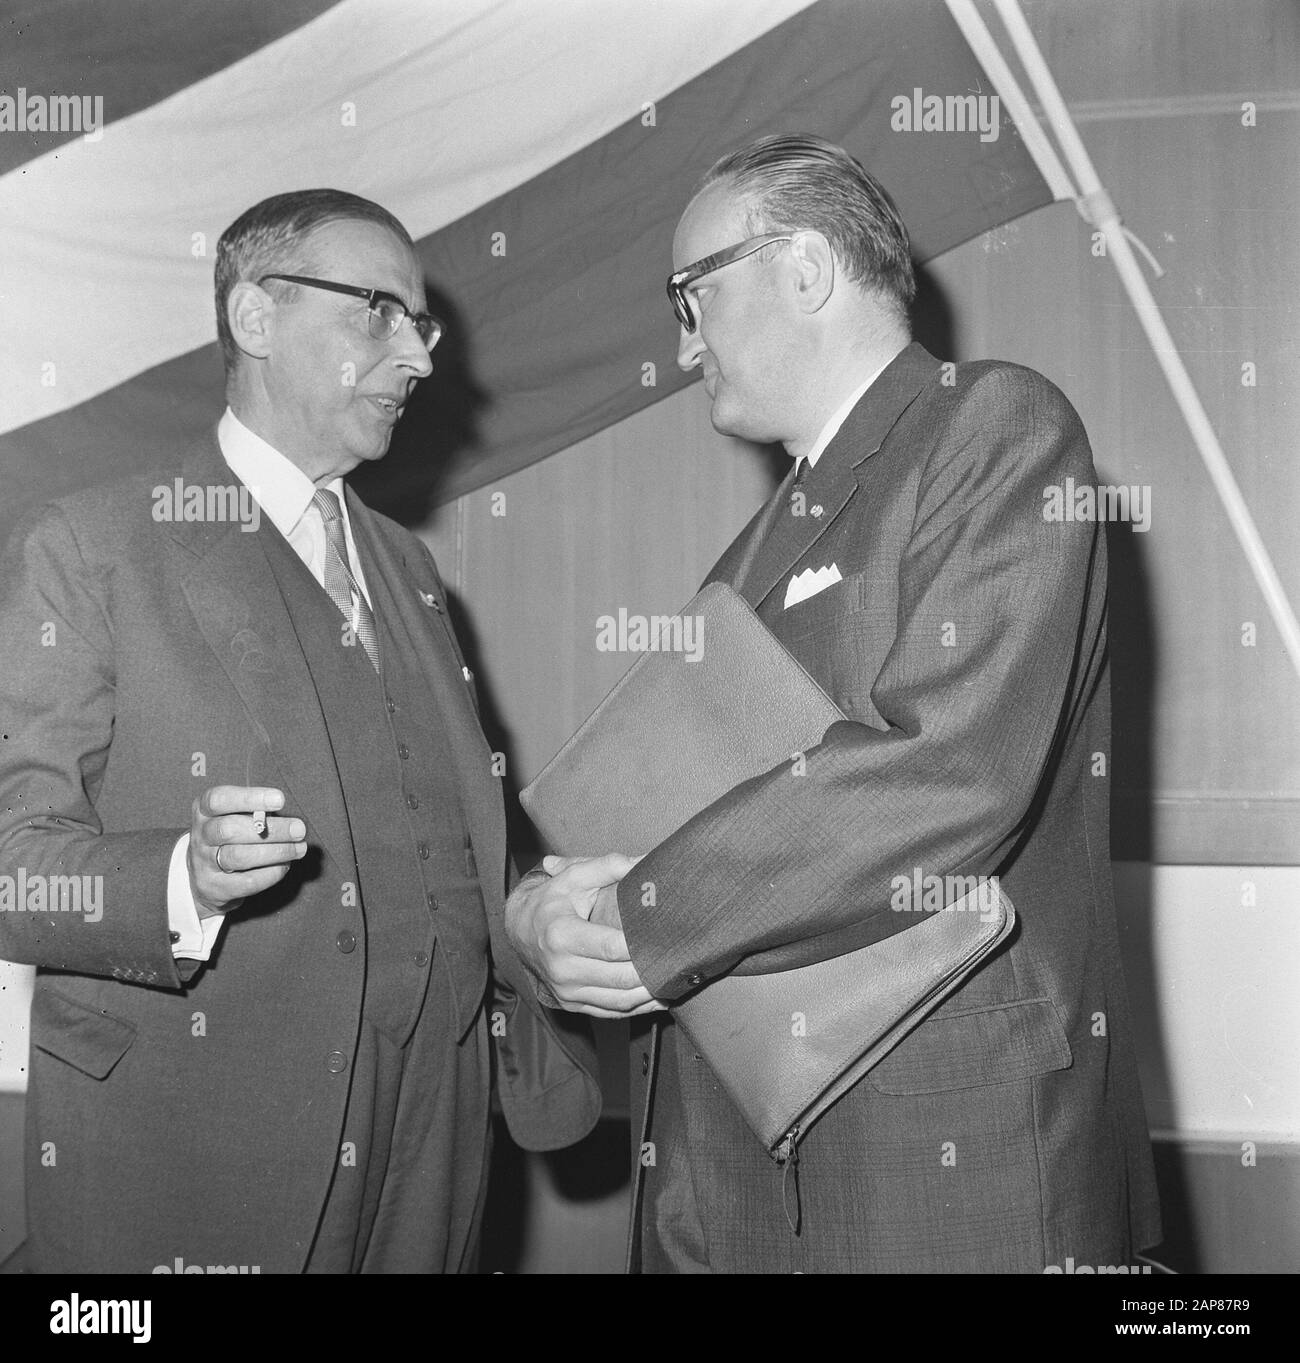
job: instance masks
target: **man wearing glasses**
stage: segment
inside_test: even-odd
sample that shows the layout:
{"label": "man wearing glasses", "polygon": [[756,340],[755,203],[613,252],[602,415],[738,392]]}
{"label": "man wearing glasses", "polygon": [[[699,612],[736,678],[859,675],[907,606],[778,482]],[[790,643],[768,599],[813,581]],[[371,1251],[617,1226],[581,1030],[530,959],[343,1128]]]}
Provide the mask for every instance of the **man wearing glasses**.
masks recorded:
{"label": "man wearing glasses", "polygon": [[[432,556],[418,539],[365,507],[342,482],[357,465],[381,459],[443,328],[427,311],[421,268],[404,227],[380,205],[335,190],[283,194],[250,208],[220,238],[216,268],[217,325],[226,365],[228,406],[211,440],[177,468],[61,500],[12,545],[0,576],[0,632],[11,653],[0,691],[0,857],[8,874],[73,877],[93,891],[98,915],[36,912],[0,914],[0,958],[36,964],[28,1112],[28,1263],[34,1271],[430,1272],[474,1266],[489,1135],[489,1027],[498,1038],[501,1106],[522,1145],[548,1149],[582,1137],[600,1105],[582,1042],[553,1034],[498,926],[509,877],[502,798]],[[251,495],[257,514],[238,523],[210,511],[249,502],[209,495],[233,488]],[[494,962],[500,994],[485,1004]],[[178,473],[182,496],[160,500]]]}
{"label": "man wearing glasses", "polygon": [[[681,1031],[663,1023],[655,1071],[650,1044],[634,1048],[633,1085],[652,1094],[638,1252],[644,1271],[1045,1272],[1073,1263],[1118,1272],[1160,1236],[1149,1143],[1119,958],[1108,851],[1109,720],[1104,527],[1044,518],[1045,491],[1095,481],[1089,445],[1073,408],[1041,374],[1000,361],[945,366],[908,338],[914,279],[905,228],[886,193],[848,153],[815,137],[767,137],[718,161],[679,221],[668,288],[679,330],[678,365],[701,371],[716,430],[759,442],[781,442],[791,457],[789,475],[709,574],[732,585],[847,715],[794,765],[786,762],[717,801],[593,898],[569,889],[576,862],[547,882],[529,877],[507,907],[510,930],[532,968],[567,1009],[674,1003],[732,970],[761,975],[832,959],[918,925],[940,906],[922,886],[954,876],[996,877],[1018,911],[1017,934],[810,1128],[783,1169],[775,1165]],[[788,1021],[815,1039],[820,999]],[[603,941],[614,964],[586,965]]]}

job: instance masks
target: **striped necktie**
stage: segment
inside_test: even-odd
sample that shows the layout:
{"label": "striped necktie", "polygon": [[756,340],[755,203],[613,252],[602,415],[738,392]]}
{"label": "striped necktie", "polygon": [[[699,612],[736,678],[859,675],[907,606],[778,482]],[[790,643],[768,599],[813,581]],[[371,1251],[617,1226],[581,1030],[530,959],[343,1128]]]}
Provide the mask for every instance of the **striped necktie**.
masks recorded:
{"label": "striped necktie", "polygon": [[378,673],[379,669],[376,621],[370,606],[350,568],[340,502],[335,492],[318,488],[313,497],[313,504],[321,515],[327,539],[324,569],[324,583],[326,591],[344,617],[350,624]]}

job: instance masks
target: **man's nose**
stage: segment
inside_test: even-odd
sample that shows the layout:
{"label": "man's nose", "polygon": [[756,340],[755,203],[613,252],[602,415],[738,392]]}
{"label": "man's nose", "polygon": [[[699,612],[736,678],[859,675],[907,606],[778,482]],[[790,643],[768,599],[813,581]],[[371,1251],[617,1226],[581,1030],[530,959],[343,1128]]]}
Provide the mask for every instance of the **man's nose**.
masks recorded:
{"label": "man's nose", "polygon": [[698,365],[706,348],[698,327],[693,331],[688,331],[683,327],[680,331],[677,359],[678,367],[686,372]]}
{"label": "man's nose", "polygon": [[417,379],[427,377],[432,371],[431,353],[419,335],[409,315],[402,322],[391,340],[398,352],[394,360],[399,367],[413,371]]}

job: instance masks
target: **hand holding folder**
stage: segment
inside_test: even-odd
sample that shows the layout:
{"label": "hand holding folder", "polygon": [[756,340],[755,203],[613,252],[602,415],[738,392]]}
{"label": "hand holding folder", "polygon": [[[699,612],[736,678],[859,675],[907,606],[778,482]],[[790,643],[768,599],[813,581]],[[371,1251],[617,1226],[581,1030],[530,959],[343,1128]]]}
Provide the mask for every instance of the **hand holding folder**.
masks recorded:
{"label": "hand holding folder", "polygon": [[[694,656],[664,648],[644,653],[519,798],[555,852],[578,857],[618,850],[642,856],[731,788],[818,744],[842,713],[732,589],[717,583],[705,587],[681,612],[696,617]],[[773,1158],[786,1160],[807,1128],[967,977],[1010,932],[1015,918],[1011,904],[995,885],[986,885],[896,935],[846,955],[777,974],[724,976],[673,1006],[672,1012]],[[805,1015],[804,1029],[791,1028],[792,1013]]]}
{"label": "hand holding folder", "polygon": [[546,1007],[617,1020],[663,1011],[666,1005],[653,997],[643,985],[631,961],[617,911],[616,888],[635,862],[621,853],[612,852],[596,858],[547,858],[543,869],[535,869],[518,882],[506,903],[506,932],[533,979],[538,998]]}

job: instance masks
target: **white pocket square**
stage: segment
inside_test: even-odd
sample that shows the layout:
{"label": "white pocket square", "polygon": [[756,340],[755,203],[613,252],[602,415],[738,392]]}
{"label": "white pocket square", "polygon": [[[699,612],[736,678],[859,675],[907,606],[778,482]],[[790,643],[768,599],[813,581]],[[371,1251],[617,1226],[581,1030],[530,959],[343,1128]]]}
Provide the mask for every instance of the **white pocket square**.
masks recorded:
{"label": "white pocket square", "polygon": [[842,577],[837,564],[833,564],[817,569],[807,569],[793,577],[788,584],[784,605],[785,610],[807,599],[841,581]]}

